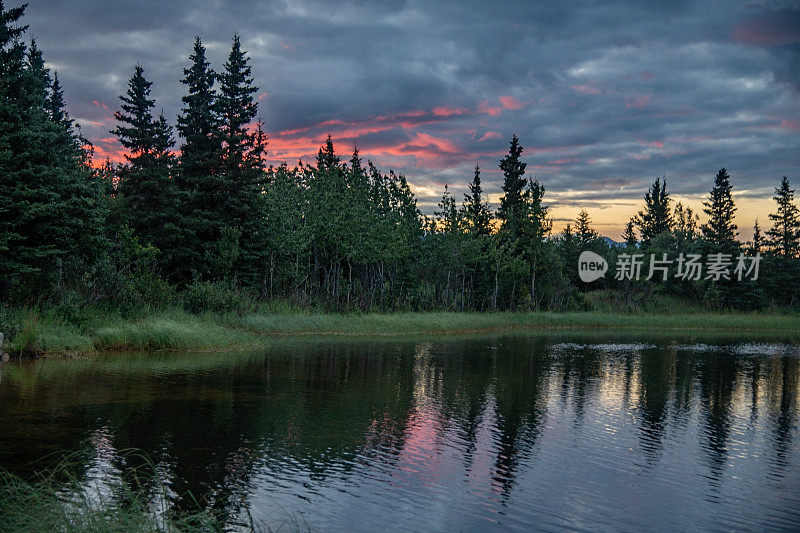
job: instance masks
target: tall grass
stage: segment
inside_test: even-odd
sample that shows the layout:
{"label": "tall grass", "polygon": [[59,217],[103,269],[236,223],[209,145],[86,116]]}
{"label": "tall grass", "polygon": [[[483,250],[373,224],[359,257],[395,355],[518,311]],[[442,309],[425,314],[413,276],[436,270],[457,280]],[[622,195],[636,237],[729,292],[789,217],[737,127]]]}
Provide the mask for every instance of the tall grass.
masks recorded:
{"label": "tall grass", "polygon": [[43,312],[37,309],[19,309],[5,314],[0,318],[0,330],[5,334],[12,352],[25,356],[33,356],[51,353],[84,353],[94,351],[94,345],[91,338],[81,331],[80,326],[52,312]]}
{"label": "tall grass", "polygon": [[129,460],[134,454],[144,465],[144,471],[132,467],[119,477],[90,481],[75,475],[70,468],[76,457],[65,460],[34,481],[27,481],[6,472],[0,472],[0,533],[53,531],[62,532],[199,532],[232,530],[261,532],[278,531],[299,531],[306,528],[294,515],[271,524],[253,519],[249,512],[241,519],[204,508],[189,495],[188,501],[194,501],[194,509],[187,512],[175,511],[171,505],[168,489],[160,478],[157,468],[145,453],[134,450],[120,452]]}
{"label": "tall grass", "polygon": [[328,314],[291,311],[276,313],[260,310],[247,313],[218,313],[190,314],[180,308],[150,312],[142,317],[130,318],[99,312],[84,322],[77,324],[45,312],[29,310],[16,312],[18,324],[9,344],[13,352],[24,355],[49,354],[83,354],[103,350],[211,350],[248,349],[264,346],[275,336],[319,335],[324,336],[382,336],[459,333],[530,329],[638,330],[643,331],[773,333],[784,338],[800,338],[800,316],[793,314],[694,311],[690,313],[643,313],[633,314],[603,311],[557,313],[545,312],[460,313],[444,312],[373,314]]}

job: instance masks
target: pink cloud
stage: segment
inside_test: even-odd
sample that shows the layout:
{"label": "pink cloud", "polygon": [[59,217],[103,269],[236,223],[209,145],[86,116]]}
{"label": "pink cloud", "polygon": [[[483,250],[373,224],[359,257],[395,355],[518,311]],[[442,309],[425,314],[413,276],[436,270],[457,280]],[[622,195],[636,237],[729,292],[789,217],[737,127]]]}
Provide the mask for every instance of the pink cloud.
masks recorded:
{"label": "pink cloud", "polygon": [[780,45],[787,45],[800,42],[800,28],[791,23],[791,18],[781,18],[778,13],[770,17],[755,18],[742,22],[732,30],[731,35],[732,40],[739,43],[766,47]]}
{"label": "pink cloud", "polygon": [[444,106],[432,108],[433,115],[439,117],[446,117],[464,115],[469,113],[469,110],[465,108],[456,108]]}
{"label": "pink cloud", "polygon": [[663,148],[664,146],[664,142],[662,141],[649,141],[640,139],[636,141],[641,145],[648,146],[658,148]]}
{"label": "pink cloud", "polygon": [[645,95],[633,97],[625,97],[625,106],[628,108],[642,109],[648,106],[652,97],[652,94]]}
{"label": "pink cloud", "polygon": [[487,99],[479,104],[477,111],[478,114],[487,114],[491,116],[498,116],[502,114],[504,108],[501,106],[491,106]]}
{"label": "pink cloud", "polygon": [[501,138],[501,134],[499,132],[493,131],[488,131],[484,133],[484,135],[480,137],[479,142],[480,142],[493,139],[497,139]]}
{"label": "pink cloud", "polygon": [[512,110],[516,110],[520,109],[525,106],[518,100],[512,96],[500,96],[499,100],[501,104],[505,109]]}
{"label": "pink cloud", "polygon": [[578,85],[571,86],[572,89],[581,94],[594,96],[601,95],[606,92],[594,86],[594,82],[589,82],[588,84]]}
{"label": "pink cloud", "polygon": [[796,120],[782,120],[779,126],[781,129],[785,129],[791,131],[800,131],[800,121]]}

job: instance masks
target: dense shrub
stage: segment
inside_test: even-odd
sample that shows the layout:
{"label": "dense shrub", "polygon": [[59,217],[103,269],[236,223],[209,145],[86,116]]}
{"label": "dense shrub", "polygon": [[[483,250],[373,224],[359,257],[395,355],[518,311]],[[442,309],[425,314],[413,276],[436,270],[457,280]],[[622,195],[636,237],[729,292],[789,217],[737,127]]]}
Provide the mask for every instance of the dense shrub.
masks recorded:
{"label": "dense shrub", "polygon": [[195,282],[187,286],[182,295],[184,308],[189,312],[197,314],[207,312],[227,313],[232,312],[240,314],[255,309],[254,298],[245,292],[237,290],[230,284],[225,282]]}

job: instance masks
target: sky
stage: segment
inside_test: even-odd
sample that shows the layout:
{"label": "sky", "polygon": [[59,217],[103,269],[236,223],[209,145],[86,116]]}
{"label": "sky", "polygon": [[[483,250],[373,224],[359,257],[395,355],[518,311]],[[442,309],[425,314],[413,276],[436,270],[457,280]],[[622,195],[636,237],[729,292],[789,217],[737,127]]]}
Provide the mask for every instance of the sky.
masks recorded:
{"label": "sky", "polygon": [[111,133],[114,112],[135,64],[143,65],[159,108],[174,125],[185,88],[179,83],[196,35],[204,41],[212,66],[220,71],[236,31],[251,59],[262,119],[270,136],[271,162],[311,160],[329,132],[345,158],[356,142],[362,155],[387,172],[390,167],[407,175],[423,213],[432,214],[446,183],[460,200],[476,164],[483,168],[484,187],[494,208],[498,207],[503,177],[497,166],[514,132],[520,137],[529,174],[544,183],[556,231],[586,208],[600,233],[618,239],[626,222],[641,206],[643,193],[656,176],[665,176],[674,198],[700,210],[718,168],[725,165],[732,177],[742,238],[749,238],[755,218],[767,227],[773,191],[783,174],[800,186],[800,2],[679,1],[644,3],[636,2],[416,1],[349,2],[290,0],[272,2],[205,0],[120,2],[31,0],[24,19],[45,54],[48,67],[58,72],[71,113],[96,148],[96,158],[119,159],[121,152]]}

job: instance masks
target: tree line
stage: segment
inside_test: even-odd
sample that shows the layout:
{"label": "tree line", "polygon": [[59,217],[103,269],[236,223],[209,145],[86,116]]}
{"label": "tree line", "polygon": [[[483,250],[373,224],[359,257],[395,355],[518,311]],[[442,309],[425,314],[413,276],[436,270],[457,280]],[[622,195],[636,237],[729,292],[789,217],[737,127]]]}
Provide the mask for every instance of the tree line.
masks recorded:
{"label": "tree line", "polygon": [[[757,221],[752,242],[740,243],[730,176],[720,168],[703,209],[708,221],[701,225],[698,214],[671,199],[665,178],[657,178],[644,197],[643,209],[627,223],[622,247],[600,237],[585,210],[559,234],[554,234],[543,184],[527,176],[522,147],[516,134],[499,164],[504,179],[499,209],[490,210],[477,165],[462,202],[446,188],[434,216],[423,216],[404,175],[382,171],[360,155],[356,147],[343,159],[328,136],[312,163],[267,165],[268,138],[260,118],[249,56],[234,35],[230,52],[219,72],[210,65],[201,39],[197,37],[181,80],[184,93],[175,131],[157,107],[143,67],[136,64],[116,112],[114,134],[126,151],[125,163],[91,166],[92,148],[68,114],[57,74],[49,72],[36,42],[24,43],[23,7],[6,10],[0,1],[0,280],[2,301],[26,304],[140,306],[172,301],[181,293],[188,308],[226,307],[226,299],[242,293],[254,300],[281,300],[331,310],[425,310],[574,309],[587,307],[587,290],[610,289],[628,306],[659,291],[716,307],[797,306],[800,283],[800,216],[788,178],[784,177],[775,192],[776,208],[764,233]],[[625,251],[736,254],[744,250],[765,256],[760,279],[745,283],[728,280],[671,280],[658,284],[606,278],[588,286],[577,279],[577,256],[588,248],[612,260]]]}

